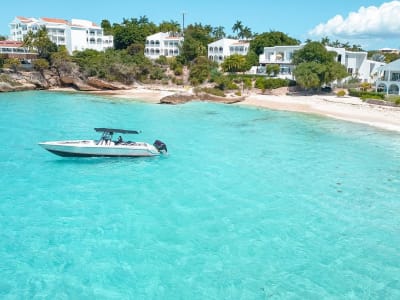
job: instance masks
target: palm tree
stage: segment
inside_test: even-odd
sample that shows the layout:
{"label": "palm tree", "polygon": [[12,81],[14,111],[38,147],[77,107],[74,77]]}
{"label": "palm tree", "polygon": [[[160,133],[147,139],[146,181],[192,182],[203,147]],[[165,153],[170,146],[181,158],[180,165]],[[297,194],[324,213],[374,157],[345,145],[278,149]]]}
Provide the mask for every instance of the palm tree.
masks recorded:
{"label": "palm tree", "polygon": [[222,26],[217,26],[219,27],[214,27],[212,32],[213,36],[217,39],[221,39],[225,37],[226,35],[224,31],[224,27]]}
{"label": "palm tree", "polygon": [[321,44],[323,44],[325,46],[330,44],[330,39],[327,37],[323,37],[321,40]]}
{"label": "palm tree", "polygon": [[233,25],[232,30],[234,33],[238,32],[238,36],[239,34],[243,29],[243,25],[241,21],[235,21],[237,22]]}
{"label": "palm tree", "polygon": [[240,35],[242,39],[250,39],[252,37],[252,33],[250,28],[247,26],[246,26],[240,31]]}
{"label": "palm tree", "polygon": [[149,22],[149,21],[148,17],[144,15],[145,16],[140,16],[139,19],[139,24],[148,24]]}
{"label": "palm tree", "polygon": [[176,33],[181,31],[180,26],[181,25],[177,22],[172,20],[170,21],[163,21],[159,26],[159,30],[162,32],[171,32]]}
{"label": "palm tree", "polygon": [[336,41],[332,42],[332,47],[339,48],[341,46],[341,42],[338,40],[334,40]]}

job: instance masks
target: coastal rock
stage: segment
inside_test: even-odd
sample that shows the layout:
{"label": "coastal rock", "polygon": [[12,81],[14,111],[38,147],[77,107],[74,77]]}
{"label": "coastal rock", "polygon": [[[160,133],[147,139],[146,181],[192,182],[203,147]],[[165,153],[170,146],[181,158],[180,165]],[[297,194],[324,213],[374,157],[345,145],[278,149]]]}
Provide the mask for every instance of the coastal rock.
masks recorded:
{"label": "coastal rock", "polygon": [[119,84],[117,84],[110,82],[94,77],[89,77],[87,81],[87,84],[95,88],[103,90],[117,90],[126,89],[126,86]]}
{"label": "coastal rock", "polygon": [[28,83],[20,84],[12,84],[4,82],[0,82],[0,92],[9,92],[20,91],[33,90],[37,87],[33,84]]}
{"label": "coastal rock", "polygon": [[160,100],[161,105],[162,104],[179,104],[188,102],[194,100],[209,101],[229,104],[238,102],[242,101],[246,98],[244,97],[222,97],[213,95],[206,93],[190,94],[192,93],[175,93],[175,94],[164,97]]}
{"label": "coastal rock", "polygon": [[60,81],[62,85],[67,86],[71,86],[81,91],[97,91],[100,90],[96,88],[87,84],[82,80],[78,78],[72,77],[74,76],[70,76],[66,75],[68,76],[60,76]]}
{"label": "coastal rock", "polygon": [[0,92],[9,92],[14,91],[13,85],[12,87],[9,83],[4,82],[0,82]]}

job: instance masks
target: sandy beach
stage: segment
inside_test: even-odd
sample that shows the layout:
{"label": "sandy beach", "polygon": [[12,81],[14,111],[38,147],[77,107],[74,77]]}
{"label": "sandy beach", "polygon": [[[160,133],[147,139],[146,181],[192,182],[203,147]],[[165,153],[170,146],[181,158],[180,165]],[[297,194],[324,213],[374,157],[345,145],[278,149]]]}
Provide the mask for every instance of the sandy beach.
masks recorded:
{"label": "sandy beach", "polygon": [[400,107],[394,107],[381,105],[369,104],[362,101],[358,98],[349,96],[341,97],[326,95],[298,96],[290,96],[284,95],[280,96],[251,94],[247,97],[245,101],[238,103],[238,105],[249,105],[271,109],[316,114],[352,122],[364,124],[387,130],[400,132]]}
{"label": "sandy beach", "polygon": [[[364,124],[387,130],[400,132],[400,107],[393,107],[380,105],[370,104],[363,102],[358,98],[348,96],[340,97],[333,95],[310,95],[306,96],[296,95],[266,95],[253,92],[249,92],[244,100],[233,105],[260,107],[268,109],[280,110],[320,115],[324,116],[347,121]],[[191,93],[190,87],[182,87],[144,86],[130,88],[132,89],[92,92],[89,93],[109,96],[113,98],[126,99],[130,99],[138,101],[143,101],[151,103],[158,103],[163,97],[178,93]],[[58,88],[54,91],[71,91],[71,89],[60,89]]]}

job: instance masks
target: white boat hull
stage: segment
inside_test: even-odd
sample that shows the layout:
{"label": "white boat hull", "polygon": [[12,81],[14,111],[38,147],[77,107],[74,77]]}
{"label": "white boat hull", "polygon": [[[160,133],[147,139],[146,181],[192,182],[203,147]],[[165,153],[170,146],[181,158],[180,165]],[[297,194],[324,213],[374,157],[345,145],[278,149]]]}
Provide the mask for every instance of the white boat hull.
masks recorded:
{"label": "white boat hull", "polygon": [[154,146],[148,143],[143,142],[127,143],[116,144],[112,142],[108,144],[98,144],[98,141],[94,140],[71,140],[67,141],[55,141],[38,143],[39,145],[48,151],[57,155],[67,157],[144,157],[160,155],[160,151]]}

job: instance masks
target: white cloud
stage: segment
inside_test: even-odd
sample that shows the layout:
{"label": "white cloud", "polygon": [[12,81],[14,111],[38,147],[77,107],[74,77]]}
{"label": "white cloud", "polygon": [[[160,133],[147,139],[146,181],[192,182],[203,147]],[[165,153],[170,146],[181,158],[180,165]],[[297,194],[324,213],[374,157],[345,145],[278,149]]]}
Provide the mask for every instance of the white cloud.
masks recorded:
{"label": "white cloud", "polygon": [[337,15],[325,23],[321,23],[309,32],[310,37],[311,36],[323,37],[322,36],[356,39],[386,38],[395,37],[398,39],[400,35],[400,1],[394,1],[385,3],[378,7],[374,6],[366,7],[362,7],[356,12],[351,12],[345,19],[342,15]]}

